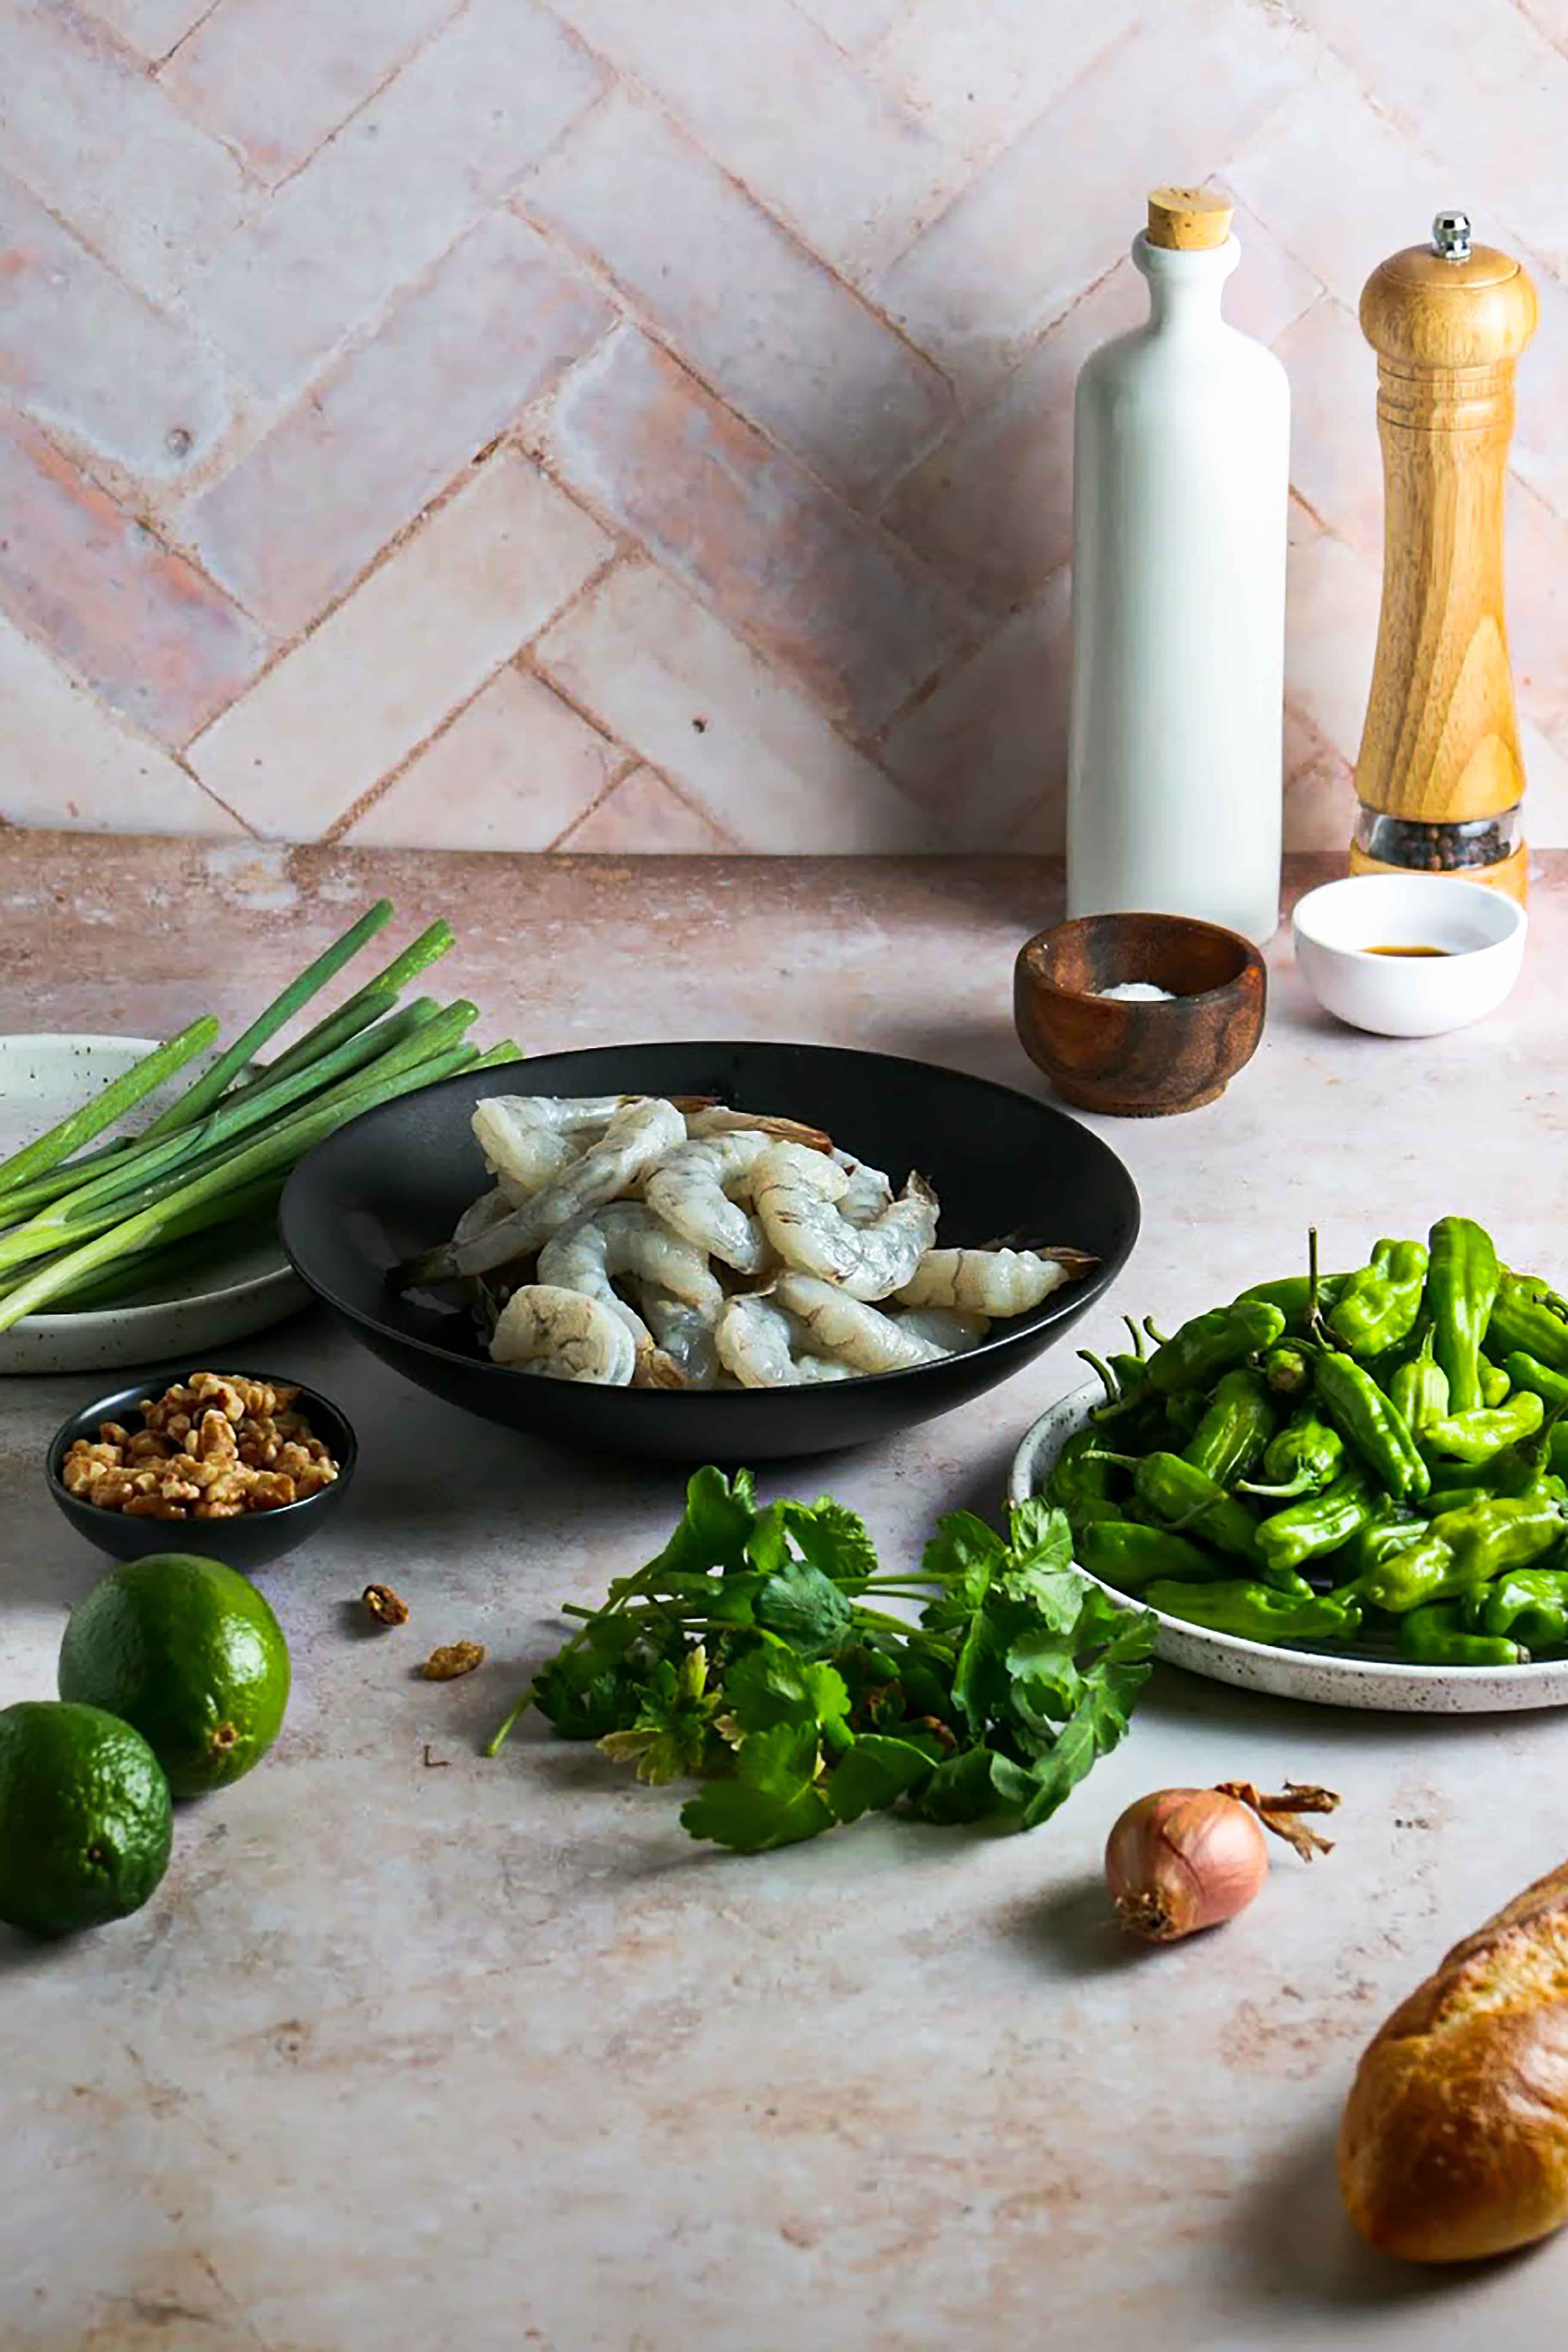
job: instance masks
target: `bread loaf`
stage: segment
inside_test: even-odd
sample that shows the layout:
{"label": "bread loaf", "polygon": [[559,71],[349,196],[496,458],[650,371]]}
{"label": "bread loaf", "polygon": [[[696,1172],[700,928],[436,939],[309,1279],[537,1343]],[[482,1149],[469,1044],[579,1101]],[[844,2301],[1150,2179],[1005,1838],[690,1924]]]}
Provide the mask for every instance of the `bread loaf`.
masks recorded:
{"label": "bread loaf", "polygon": [[1542,2237],[1568,2221],[1568,1864],[1528,1889],[1447,1955],[1436,1970],[1387,2020],[1362,2058],[1342,2123],[1338,2157],[1341,2188],[1352,2221],[1372,2245],[1413,2261],[1450,2262],[1496,2254]]}

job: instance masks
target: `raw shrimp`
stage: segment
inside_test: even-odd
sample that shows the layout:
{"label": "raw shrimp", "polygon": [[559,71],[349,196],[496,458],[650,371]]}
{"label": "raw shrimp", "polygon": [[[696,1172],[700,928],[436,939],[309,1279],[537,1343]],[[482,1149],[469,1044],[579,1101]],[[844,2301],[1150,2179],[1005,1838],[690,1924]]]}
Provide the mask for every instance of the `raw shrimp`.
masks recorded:
{"label": "raw shrimp", "polygon": [[835,1162],[850,1178],[847,1187],[836,1202],[839,1215],[851,1224],[862,1227],[871,1223],[892,1205],[894,1196],[890,1179],[881,1171],[835,1148],[832,1156]]}
{"label": "raw shrimp", "polygon": [[789,1140],[825,1153],[832,1149],[830,1137],[824,1131],[790,1118],[703,1103],[686,1112],[687,1135],[694,1140],[742,1131],[760,1131],[775,1140]]}
{"label": "raw shrimp", "polygon": [[489,1192],[478,1197],[462,1214],[453,1234],[453,1243],[462,1243],[487,1230],[509,1213],[511,1204],[499,1184]]}
{"label": "raw shrimp", "polygon": [[507,1198],[516,1207],[555,1178],[590,1141],[596,1140],[617,1112],[637,1098],[620,1096],[563,1097],[502,1096],[481,1098],[470,1118],[473,1134]]}
{"label": "raw shrimp", "polygon": [[756,1165],[773,1147],[773,1139],[761,1129],[741,1129],[687,1141],[646,1179],[647,1203],[675,1232],[738,1273],[752,1276],[764,1272],[774,1261],[768,1242],[743,1205],[752,1200]]}
{"label": "raw shrimp", "polygon": [[631,1385],[637,1360],[637,1347],[626,1325],[598,1301],[574,1290],[535,1285],[516,1290],[501,1312],[489,1345],[493,1360],[546,1377],[622,1387]]}
{"label": "raw shrimp", "polygon": [[1084,1253],[1066,1248],[1047,1252],[946,1248],[928,1250],[912,1274],[896,1292],[900,1303],[916,1307],[939,1307],[991,1317],[1011,1317],[1031,1311],[1059,1287],[1080,1276],[1097,1261]]}
{"label": "raw shrimp", "polygon": [[898,1328],[905,1333],[929,1341],[948,1354],[964,1352],[983,1340],[991,1328],[989,1318],[982,1315],[967,1315],[944,1307],[907,1308],[896,1317]]}
{"label": "raw shrimp", "polygon": [[715,1340],[715,1320],[698,1308],[646,1282],[637,1286],[637,1297],[644,1316],[659,1349],[678,1367],[689,1387],[710,1390],[719,1381],[721,1366]]}
{"label": "raw shrimp", "polygon": [[823,1382],[853,1376],[851,1367],[819,1355],[795,1352],[804,1339],[803,1327],[770,1297],[754,1293],[735,1295],[727,1302],[715,1333],[718,1354],[724,1370],[746,1388],[771,1388]]}
{"label": "raw shrimp", "polygon": [[535,1250],[571,1220],[608,1202],[639,1181],[685,1140],[684,1118],[671,1104],[658,1098],[635,1097],[615,1113],[601,1139],[584,1151],[555,1179],[501,1220],[459,1244],[448,1244],[416,1261],[405,1279],[423,1283],[449,1279],[453,1274],[479,1273]]}
{"label": "raw shrimp", "polygon": [[544,1284],[580,1291],[616,1311],[644,1345],[651,1336],[639,1317],[616,1296],[611,1286],[615,1276],[633,1276],[668,1293],[714,1320],[721,1307],[723,1295],[701,1252],[669,1229],[648,1205],[618,1201],[589,1212],[563,1226],[542,1247],[538,1264],[539,1279]]}
{"label": "raw shrimp", "polygon": [[910,1280],[934,1239],[939,1209],[935,1195],[919,1174],[910,1176],[902,1195],[864,1227],[849,1223],[837,1205],[850,1191],[854,1181],[847,1171],[827,1157],[789,1143],[774,1144],[752,1174],[755,1209],[765,1234],[787,1266],[834,1283],[851,1298],[871,1300],[889,1297]]}
{"label": "raw shrimp", "polygon": [[805,1273],[790,1272],[780,1276],[774,1287],[775,1301],[797,1321],[804,1344],[814,1352],[838,1361],[855,1372],[867,1374],[901,1370],[940,1359],[946,1349],[904,1328],[900,1321],[849,1296],[840,1287]]}

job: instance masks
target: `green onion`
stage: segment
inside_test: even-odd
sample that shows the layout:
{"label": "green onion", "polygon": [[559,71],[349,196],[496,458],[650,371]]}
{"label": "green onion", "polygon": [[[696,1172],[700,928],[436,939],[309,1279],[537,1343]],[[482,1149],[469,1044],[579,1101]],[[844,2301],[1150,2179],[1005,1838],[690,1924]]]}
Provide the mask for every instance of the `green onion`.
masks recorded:
{"label": "green onion", "polygon": [[5,1192],[52,1168],[96,1137],[195,1055],[205,1051],[216,1038],[219,1025],[214,1016],[205,1015],[147,1055],[100,1090],[89,1102],[0,1163],[0,1213],[4,1213]]}
{"label": "green onion", "polygon": [[450,950],[456,938],[445,919],[437,919],[380,973],[237,1092],[290,1075],[357,1033],[380,1014],[376,999],[395,997],[407,984]]}

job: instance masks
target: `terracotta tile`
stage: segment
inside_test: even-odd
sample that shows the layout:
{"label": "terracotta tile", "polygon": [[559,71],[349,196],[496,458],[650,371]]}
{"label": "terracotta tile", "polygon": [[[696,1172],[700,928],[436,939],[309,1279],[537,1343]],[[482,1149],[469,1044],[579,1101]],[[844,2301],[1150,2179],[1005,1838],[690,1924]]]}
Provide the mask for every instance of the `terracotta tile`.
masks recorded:
{"label": "terracotta tile", "polygon": [[453,10],[453,0],[334,0],[331,6],[300,8],[295,0],[220,0],[164,67],[161,79],[195,120],[238,150],[257,175],[273,183],[301,163]]}
{"label": "terracotta tile", "polygon": [[1370,685],[1380,602],[1380,570],[1363,562],[1332,533],[1321,532],[1289,551],[1285,698],[1347,762],[1353,763],[1359,746]]}
{"label": "terracotta tile", "polygon": [[[952,397],[942,379],[652,107],[622,90],[574,129],[524,186],[526,208],[600,262],[646,320],[731,404],[804,457],[816,471],[854,496],[900,474],[929,446],[949,414]],[[669,267],[672,249],[681,256],[679,272]]]}
{"label": "terracotta tile", "polygon": [[900,486],[887,508],[885,519],[941,575],[993,612],[1005,612],[1039,588],[1071,551],[1072,411],[1076,377],[1084,361],[1100,343],[1142,323],[1148,312],[1147,288],[1130,260],[1122,262],[1035,344],[996,398],[952,435]]}
{"label": "terracotta tile", "polygon": [[264,660],[268,643],[246,615],[183,557],[174,552],[54,450],[32,426],[0,412],[0,513],[6,519],[0,546],[0,604],[50,646],[107,701],[168,742],[181,742],[238,691]]}
{"label": "terracotta tile", "polygon": [[963,184],[965,168],[910,112],[879,91],[790,0],[558,0],[558,12],[599,52],[668,103],[714,159],[803,236],[809,247],[857,281],[885,265]]}
{"label": "terracotta tile", "polygon": [[[1568,55],[1511,0],[1382,0],[1369,8],[1360,0],[1310,0],[1304,12],[1315,34],[1405,128],[1458,173],[1465,186],[1485,192],[1490,205],[1519,232],[1531,223],[1537,248],[1561,275],[1568,274],[1568,218],[1562,203],[1561,155],[1568,108]],[[1557,202],[1542,204],[1544,173],[1554,174]],[[1417,226],[1406,241],[1415,242],[1427,223],[1417,214]]]}
{"label": "terracotta tile", "polygon": [[164,57],[198,24],[212,4],[212,0],[89,0],[88,13],[116,30],[126,43],[153,61]]}
{"label": "terracotta tile", "polygon": [[609,550],[605,535],[568,498],[516,451],[503,451],[487,464],[461,493],[436,513],[307,638],[190,747],[190,762],[199,776],[265,838],[314,838],[420,743],[565,602]]}
{"label": "terracotta tile", "polygon": [[1290,471],[1293,488],[1326,525],[1375,569],[1381,568],[1383,551],[1383,472],[1375,424],[1376,363],[1353,316],[1327,294],[1279,337],[1275,347],[1289,375],[1292,400]]}
{"label": "terracotta tile", "polygon": [[1273,346],[1285,330],[1310,310],[1323,289],[1314,273],[1289,252],[1265,223],[1242,202],[1236,203],[1232,227],[1241,247],[1241,260],[1225,287],[1224,315],[1231,324],[1258,340]]}
{"label": "terracotta tile", "polygon": [[945,144],[971,158],[988,159],[1026,131],[1071,84],[1126,33],[1138,14],[1137,0],[991,0],[979,9],[969,0],[909,0],[864,60],[870,77],[910,108]]}
{"label": "terracotta tile", "polygon": [[640,538],[650,552],[729,616],[771,657],[796,669],[829,710],[864,729],[874,728],[933,671],[954,639],[954,627],[924,588],[902,572],[872,531],[637,332],[624,328],[574,372],[559,395],[548,438],[556,462],[567,481]]}
{"label": "terracotta tile", "polygon": [[1028,814],[1048,811],[1058,847],[1065,789],[1070,651],[1070,583],[1063,565],[1037,602],[1004,624],[985,646],[895,724],[882,749],[889,771],[930,813],[945,841],[959,850],[992,850],[1005,845]]}
{"label": "terracotta tile", "polygon": [[542,851],[585,812],[626,762],[626,753],[593,728],[538,678],[505,667],[349,828],[345,837],[359,845]]}
{"label": "terracotta tile", "polygon": [[0,620],[0,817],[15,824],[117,832],[237,837],[244,832],[233,816],[159,747],[132,733],[103,710],[88,689],[65,677],[45,653]]}
{"label": "terracotta tile", "polygon": [[201,458],[223,430],[228,405],[217,373],[184,326],[151,307],[76,239],[19,184],[0,174],[0,378],[16,403],[49,429],[143,477],[174,476]]}
{"label": "terracotta tile", "polygon": [[[7,169],[83,236],[92,249],[142,290],[159,298],[174,291],[184,273],[244,215],[246,189],[239,165],[220,144],[184,117],[170,97],[101,27],[64,0],[0,0],[0,148]],[[162,13],[150,5],[149,23]]]}
{"label": "terracotta tile", "polygon": [[649,767],[638,766],[556,844],[562,852],[607,854],[718,854],[734,845],[719,827],[683,801],[664,779]]}
{"label": "terracotta tile", "polygon": [[855,56],[864,51],[900,16],[905,0],[795,0],[798,9],[829,37],[847,55]]}
{"label": "terracotta tile", "polygon": [[1351,839],[1356,807],[1351,761],[1325,740],[1303,712],[1287,704],[1284,721],[1284,846],[1287,852],[1345,851]]}
{"label": "terracotta tile", "polygon": [[1508,628],[1517,695],[1521,709],[1568,750],[1568,526],[1532,492],[1516,480],[1510,482],[1505,526],[1505,563]]}
{"label": "terracotta tile", "polygon": [[387,541],[605,330],[615,314],[601,297],[551,254],[532,229],[504,211],[483,223],[445,259],[429,283],[405,299],[380,330],[326,378],[188,512],[190,541],[216,577],[284,635],[296,631],[344,590]]}
{"label": "terracotta tile", "polygon": [[1143,223],[1151,179],[1200,182],[1268,117],[1305,69],[1307,44],[1286,12],[1252,9],[1242,0],[1191,0],[1112,47],[971,184],[951,207],[877,282],[877,294],[912,338],[969,391],[992,385],[1049,320],[1062,314],[1085,284],[1109,269]]}
{"label": "terracotta tile", "polygon": [[473,0],[239,232],[228,239],[189,291],[206,329],[248,381],[274,395],[295,388],[387,298],[431,266],[554,140],[603,88],[604,72],[534,0]]}
{"label": "terracotta tile", "polygon": [[642,562],[617,566],[550,630],[534,649],[535,664],[614,734],[675,781],[683,793],[745,849],[772,852],[920,849],[930,845],[930,829],[918,810],[865,758],[839,737],[801,689],[778,676],[667,576]]}

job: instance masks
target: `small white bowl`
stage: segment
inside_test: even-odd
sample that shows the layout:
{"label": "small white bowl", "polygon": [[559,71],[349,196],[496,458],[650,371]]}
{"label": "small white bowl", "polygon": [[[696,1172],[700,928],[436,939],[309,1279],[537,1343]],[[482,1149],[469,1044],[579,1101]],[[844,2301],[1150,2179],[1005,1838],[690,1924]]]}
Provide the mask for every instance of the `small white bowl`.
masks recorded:
{"label": "small white bowl", "polygon": [[[1356,875],[1307,892],[1294,909],[1292,928],[1298,966],[1313,994],[1328,1012],[1351,1025],[1384,1035],[1411,1037],[1437,1034],[1474,1023],[1494,1011],[1511,991],[1520,971],[1529,919],[1522,906],[1500,890],[1450,876]],[[1443,952],[1427,956],[1379,953],[1377,948],[1425,946]]]}

